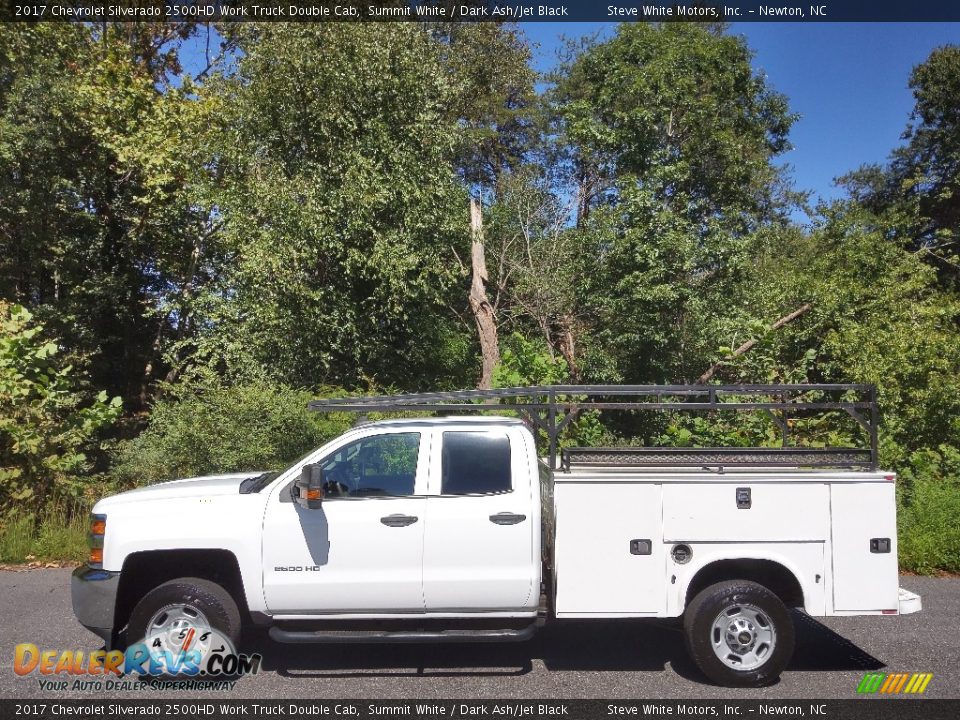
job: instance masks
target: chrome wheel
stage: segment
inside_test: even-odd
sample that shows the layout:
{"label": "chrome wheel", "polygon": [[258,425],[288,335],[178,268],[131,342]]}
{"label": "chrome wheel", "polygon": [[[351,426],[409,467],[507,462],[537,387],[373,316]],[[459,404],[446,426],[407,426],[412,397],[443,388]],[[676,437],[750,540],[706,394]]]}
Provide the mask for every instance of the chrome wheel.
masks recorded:
{"label": "chrome wheel", "polygon": [[713,623],[711,633],[711,644],[716,655],[727,667],[740,671],[756,669],[769,660],[776,646],[776,632],[772,621],[760,608],[749,604],[736,604],[728,607],[717,616]]}
{"label": "chrome wheel", "polygon": [[151,652],[167,652],[176,654],[198,649],[203,657],[209,648],[210,639],[210,624],[204,613],[191,605],[178,603],[164,606],[152,615],[147,624],[145,637],[149,642]]}

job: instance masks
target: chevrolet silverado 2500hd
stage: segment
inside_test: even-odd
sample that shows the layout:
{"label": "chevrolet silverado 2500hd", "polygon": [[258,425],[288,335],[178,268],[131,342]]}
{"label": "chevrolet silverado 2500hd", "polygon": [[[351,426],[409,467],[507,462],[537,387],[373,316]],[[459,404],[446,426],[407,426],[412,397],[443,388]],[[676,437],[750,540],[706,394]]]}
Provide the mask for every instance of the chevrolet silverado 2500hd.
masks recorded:
{"label": "chevrolet silverado 2500hd", "polygon": [[[527,420],[486,415],[392,419],[358,425],[280,472],[235,474],[164,482],[103,499],[93,508],[91,562],[73,573],[73,604],[78,620],[113,647],[201,622],[236,643],[244,623],[264,624],[277,642],[382,642],[500,641],[528,639],[546,618],[682,618],[688,651],[709,679],[725,686],[757,686],[777,678],[789,660],[795,643],[790,607],[815,616],[910,613],[920,609],[919,597],[898,588],[894,477],[870,465],[876,456],[843,449],[761,448],[575,448],[566,450],[556,468],[556,441],[564,413],[581,412],[592,397],[629,394],[622,410],[644,397],[667,407],[691,402],[691,394],[663,400],[671,385],[643,395],[643,386],[575,388],[571,400],[559,401],[556,387],[546,401],[511,407]],[[321,409],[442,410],[473,395],[410,395],[401,400],[321,402]],[[766,399],[790,386],[776,386],[761,397],[735,386],[739,404],[799,413],[798,400]],[[550,458],[538,457],[537,434],[550,436]],[[720,385],[700,405],[723,402]],[[864,418],[864,408],[852,402],[853,415]]]}

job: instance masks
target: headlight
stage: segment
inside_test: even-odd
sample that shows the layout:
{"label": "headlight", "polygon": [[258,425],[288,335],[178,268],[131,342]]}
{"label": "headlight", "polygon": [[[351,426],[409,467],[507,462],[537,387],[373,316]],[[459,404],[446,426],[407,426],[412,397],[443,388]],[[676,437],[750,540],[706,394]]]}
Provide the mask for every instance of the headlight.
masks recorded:
{"label": "headlight", "polygon": [[106,528],[106,514],[91,514],[90,527],[90,531],[88,535],[89,554],[88,565],[93,568],[102,568],[103,562],[103,551],[104,539]]}

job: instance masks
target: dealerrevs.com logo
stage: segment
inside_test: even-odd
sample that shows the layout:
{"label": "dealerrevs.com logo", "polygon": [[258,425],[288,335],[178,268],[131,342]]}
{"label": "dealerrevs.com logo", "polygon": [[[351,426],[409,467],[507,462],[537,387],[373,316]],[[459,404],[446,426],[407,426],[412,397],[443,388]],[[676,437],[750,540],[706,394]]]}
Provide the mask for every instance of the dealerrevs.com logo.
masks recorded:
{"label": "dealerrevs.com logo", "polygon": [[249,655],[237,653],[230,641],[218,631],[199,621],[189,624],[179,623],[148,634],[142,641],[130,644],[126,650],[96,651],[41,649],[33,643],[17,644],[14,654],[14,672],[20,676],[38,674],[41,689],[55,691],[136,689],[134,681],[117,679],[124,675],[142,679],[165,678],[181,681],[199,679],[216,682],[258,672],[262,658],[259,654]]}
{"label": "dealerrevs.com logo", "polygon": [[867,673],[861,681],[856,690],[858,694],[923,694],[933,677],[933,673]]}

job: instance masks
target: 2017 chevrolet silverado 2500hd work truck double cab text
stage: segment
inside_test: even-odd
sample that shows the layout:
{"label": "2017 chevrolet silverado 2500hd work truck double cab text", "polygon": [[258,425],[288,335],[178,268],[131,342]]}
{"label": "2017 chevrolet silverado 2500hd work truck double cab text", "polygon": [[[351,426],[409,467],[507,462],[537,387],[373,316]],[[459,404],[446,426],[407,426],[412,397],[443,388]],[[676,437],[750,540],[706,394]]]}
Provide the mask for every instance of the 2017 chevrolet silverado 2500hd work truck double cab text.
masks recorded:
{"label": "2017 chevrolet silverado 2500hd work truck double cab text", "polygon": [[[211,627],[236,644],[244,622],[265,625],[278,642],[413,642],[525,640],[547,619],[682,618],[689,653],[710,680],[727,686],[758,686],[781,674],[794,648],[793,607],[814,615],[896,615],[920,610],[920,597],[898,589],[894,476],[876,469],[877,414],[873,387],[846,385],[771,386],[556,386],[315,401],[311,408],[330,411],[416,413],[422,416],[362,423],[278,473],[233,474],[160,483],[103,499],[93,509],[91,562],[72,575],[73,606],[79,621],[114,647],[146,637],[168,638],[173,648],[191,626]],[[575,414],[594,410],[769,412],[783,432],[783,448],[568,448],[558,455],[558,435]],[[791,420],[819,412],[846,415],[862,427],[869,449],[790,446]],[[537,439],[547,438],[547,459],[538,457]],[[494,407],[521,417],[493,417]]]}

